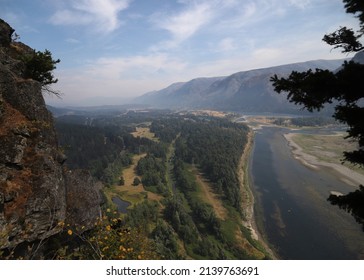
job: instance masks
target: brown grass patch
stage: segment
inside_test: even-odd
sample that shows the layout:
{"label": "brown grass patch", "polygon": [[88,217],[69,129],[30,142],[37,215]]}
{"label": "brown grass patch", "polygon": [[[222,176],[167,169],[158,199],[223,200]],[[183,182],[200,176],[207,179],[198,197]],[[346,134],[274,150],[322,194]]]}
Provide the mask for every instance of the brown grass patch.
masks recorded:
{"label": "brown grass patch", "polygon": [[136,127],[136,131],[131,133],[135,138],[139,137],[143,138],[147,138],[154,141],[158,141],[158,139],[155,135],[155,134],[151,132],[149,127]]}
{"label": "brown grass patch", "polygon": [[198,110],[196,111],[192,111],[191,113],[192,115],[201,116],[209,116],[223,118],[227,116],[227,114],[223,112],[210,110]]}
{"label": "brown grass patch", "polygon": [[140,176],[136,174],[135,170],[139,160],[147,155],[145,154],[141,154],[139,155],[134,155],[131,166],[124,170],[123,169],[122,175],[124,179],[124,186],[114,186],[115,192],[119,193],[123,199],[132,203],[136,203],[144,198],[146,193],[148,200],[160,201],[163,198],[159,195],[145,190],[142,184],[135,186],[133,184],[134,178],[137,177],[141,180]]}
{"label": "brown grass patch", "polygon": [[216,216],[220,219],[224,220],[226,219],[228,215],[228,211],[226,209],[223,205],[219,195],[214,192],[212,188],[209,184],[208,182],[196,168],[193,168],[193,172],[195,176],[197,184],[201,187],[201,194],[200,198],[204,201],[212,206],[215,212]]}

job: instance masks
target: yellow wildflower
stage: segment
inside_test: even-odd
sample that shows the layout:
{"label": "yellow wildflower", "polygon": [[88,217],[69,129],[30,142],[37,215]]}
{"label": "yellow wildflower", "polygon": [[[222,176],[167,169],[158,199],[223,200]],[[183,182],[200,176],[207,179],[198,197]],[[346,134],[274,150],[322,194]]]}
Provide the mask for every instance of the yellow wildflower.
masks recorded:
{"label": "yellow wildflower", "polygon": [[109,246],[107,246],[103,248],[102,251],[105,251],[109,249]]}
{"label": "yellow wildflower", "polygon": [[70,229],[67,231],[68,235],[72,235],[73,233],[71,229]]}
{"label": "yellow wildflower", "polygon": [[110,231],[111,230],[111,226],[109,225],[107,225],[106,228],[107,231]]}

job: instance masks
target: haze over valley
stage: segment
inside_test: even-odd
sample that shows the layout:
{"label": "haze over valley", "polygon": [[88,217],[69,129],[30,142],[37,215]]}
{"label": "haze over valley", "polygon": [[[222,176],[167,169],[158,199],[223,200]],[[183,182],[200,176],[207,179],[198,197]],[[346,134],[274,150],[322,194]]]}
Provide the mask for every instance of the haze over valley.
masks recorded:
{"label": "haze over valley", "polygon": [[[276,0],[178,0],[170,1],[108,0],[52,1],[3,0],[0,11],[0,259],[9,260],[261,260],[364,260],[364,107],[364,42],[364,10],[359,0],[280,1]],[[236,276],[258,275],[257,268],[236,267],[225,271]],[[223,275],[221,270],[206,270],[207,275]]]}

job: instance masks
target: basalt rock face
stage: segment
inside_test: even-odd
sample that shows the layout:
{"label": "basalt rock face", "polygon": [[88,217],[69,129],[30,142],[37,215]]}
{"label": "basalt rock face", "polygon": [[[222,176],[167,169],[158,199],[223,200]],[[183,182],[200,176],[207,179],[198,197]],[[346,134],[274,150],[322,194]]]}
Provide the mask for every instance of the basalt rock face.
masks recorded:
{"label": "basalt rock face", "polygon": [[[95,217],[101,217],[100,205],[101,201],[100,191],[102,187],[102,182],[95,182],[89,172],[84,170],[70,170],[65,172],[66,188],[66,204],[67,208],[66,209],[67,217],[66,222],[70,224],[75,225],[83,226],[89,229],[92,225],[91,222],[95,221]],[[90,186],[92,187],[90,192]]]}
{"label": "basalt rock face", "polygon": [[0,19],[0,248],[13,247],[25,241],[29,242],[44,239],[61,231],[62,222],[82,223],[86,228],[90,226],[98,216],[100,211],[100,186],[93,181],[89,173],[80,171],[74,172],[67,171],[62,165],[65,159],[64,155],[59,151],[52,115],[47,109],[42,94],[40,82],[29,79],[25,79],[21,76],[25,69],[25,64],[21,61],[21,56],[33,50],[22,43],[11,42],[11,36],[14,31],[8,24]]}

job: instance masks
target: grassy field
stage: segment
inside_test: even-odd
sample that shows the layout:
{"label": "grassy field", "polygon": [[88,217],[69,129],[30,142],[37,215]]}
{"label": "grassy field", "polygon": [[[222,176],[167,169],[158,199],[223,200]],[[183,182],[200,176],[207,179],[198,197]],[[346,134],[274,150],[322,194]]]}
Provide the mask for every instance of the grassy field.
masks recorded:
{"label": "grassy field", "polygon": [[131,203],[130,207],[147,199],[150,200],[159,201],[163,198],[161,196],[151,192],[145,190],[142,184],[140,184],[137,186],[133,186],[133,182],[135,177],[141,178],[135,173],[135,168],[138,162],[141,158],[146,156],[146,154],[142,154],[138,155],[133,156],[132,164],[127,168],[122,171],[122,175],[125,183],[121,186],[115,185],[105,190],[105,195],[110,205],[113,205],[112,200],[111,202],[112,197],[118,196],[121,200],[127,201]]}
{"label": "grassy field", "polygon": [[131,134],[135,137],[147,138],[154,141],[158,141],[158,139],[155,135],[155,134],[151,132],[149,127],[136,127],[136,131],[132,133]]}
{"label": "grassy field", "polygon": [[[321,135],[315,134],[295,134],[292,139],[296,143],[302,148],[305,153],[315,156],[319,160],[330,163],[341,164],[343,159],[343,151],[351,151],[357,148],[357,144],[352,142],[347,139],[344,139],[344,134]],[[364,174],[364,170],[351,164],[348,162],[344,162],[344,166],[345,166],[359,173]]]}
{"label": "grassy field", "polygon": [[228,217],[228,213],[225,207],[224,207],[220,196],[215,193],[211,187],[208,182],[197,169],[196,167],[193,167],[191,171],[195,176],[196,183],[198,184],[199,188],[199,198],[204,202],[211,205],[213,208],[216,215],[219,219],[224,220]]}

